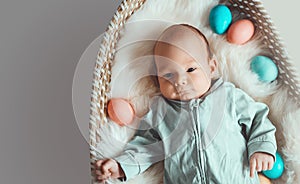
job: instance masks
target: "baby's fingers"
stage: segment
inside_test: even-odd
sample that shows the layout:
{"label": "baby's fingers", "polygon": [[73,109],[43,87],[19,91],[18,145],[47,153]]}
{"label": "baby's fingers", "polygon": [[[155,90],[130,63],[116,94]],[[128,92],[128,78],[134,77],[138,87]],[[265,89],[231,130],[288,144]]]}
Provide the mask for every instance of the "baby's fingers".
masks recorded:
{"label": "baby's fingers", "polygon": [[114,161],[110,159],[111,160],[107,160],[104,164],[103,162],[102,168],[102,172],[105,173],[113,171],[115,171],[116,167],[117,167],[115,162]]}
{"label": "baby's fingers", "polygon": [[103,173],[99,170],[96,170],[95,172],[97,176],[98,176],[108,177],[112,174],[108,172],[107,173]]}
{"label": "baby's fingers", "polygon": [[254,176],[256,169],[256,159],[254,158],[252,159],[250,159],[250,177],[254,177]]}
{"label": "baby's fingers", "polygon": [[97,169],[101,166],[104,161],[105,160],[98,160],[96,161],[94,167],[95,165],[95,169]]}
{"label": "baby's fingers", "polygon": [[107,173],[103,174],[98,170],[96,170],[97,179],[99,182],[103,182],[108,179],[109,179],[109,178],[111,175],[111,173]]}
{"label": "baby's fingers", "polygon": [[275,161],[272,161],[268,163],[268,167],[267,170],[271,170],[273,168],[274,162]]}
{"label": "baby's fingers", "polygon": [[103,174],[99,172],[101,171],[96,171],[97,175],[97,179],[100,180],[104,180],[108,179],[111,175],[111,173],[109,173]]}
{"label": "baby's fingers", "polygon": [[259,172],[263,171],[262,170],[263,164],[260,160],[256,159],[256,170]]}
{"label": "baby's fingers", "polygon": [[269,162],[263,162],[262,165],[262,171],[268,170],[268,166]]}

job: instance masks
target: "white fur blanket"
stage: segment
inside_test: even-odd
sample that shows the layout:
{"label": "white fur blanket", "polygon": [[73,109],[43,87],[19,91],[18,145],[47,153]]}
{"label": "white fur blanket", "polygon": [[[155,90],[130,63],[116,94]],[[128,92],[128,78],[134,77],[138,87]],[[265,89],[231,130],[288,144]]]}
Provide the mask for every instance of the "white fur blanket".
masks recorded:
{"label": "white fur blanket", "polygon": [[[134,133],[134,127],[138,125],[138,120],[147,110],[149,98],[158,91],[152,81],[148,76],[152,74],[152,48],[155,40],[165,28],[174,23],[187,23],[199,28],[207,37],[219,63],[219,72],[225,80],[233,82],[237,86],[241,88],[256,100],[264,102],[268,104],[270,108],[270,112],[269,117],[277,129],[276,137],[278,142],[278,150],[281,154],[285,162],[285,171],[282,177],[271,182],[276,183],[300,183],[300,137],[297,131],[300,130],[300,110],[288,96],[285,88],[276,81],[270,84],[261,83],[255,74],[250,71],[250,59],[256,55],[269,54],[265,46],[262,42],[262,37],[257,33],[251,41],[244,45],[233,45],[228,43],[225,36],[214,34],[209,26],[208,18],[210,9],[219,2],[215,0],[148,0],[139,11],[135,12],[128,20],[122,32],[119,40],[112,70],[111,91],[110,97],[122,97],[130,100],[134,106],[137,116],[135,123],[131,126],[125,127],[119,127],[116,123],[110,122],[100,128],[101,141],[98,143],[97,148],[104,157],[110,157],[118,155],[122,150],[124,146]],[[145,173],[126,183],[161,183],[163,168],[162,163],[158,163],[150,168]],[[117,183],[120,181],[114,180],[110,180],[111,183]]]}

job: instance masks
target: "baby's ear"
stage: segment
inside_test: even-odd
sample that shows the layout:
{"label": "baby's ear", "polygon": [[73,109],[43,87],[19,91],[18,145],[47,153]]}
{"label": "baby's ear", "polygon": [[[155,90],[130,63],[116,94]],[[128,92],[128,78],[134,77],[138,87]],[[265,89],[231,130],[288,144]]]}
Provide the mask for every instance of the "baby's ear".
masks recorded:
{"label": "baby's ear", "polygon": [[217,71],[217,60],[215,56],[213,56],[209,61],[210,74],[211,73],[213,75],[215,75]]}

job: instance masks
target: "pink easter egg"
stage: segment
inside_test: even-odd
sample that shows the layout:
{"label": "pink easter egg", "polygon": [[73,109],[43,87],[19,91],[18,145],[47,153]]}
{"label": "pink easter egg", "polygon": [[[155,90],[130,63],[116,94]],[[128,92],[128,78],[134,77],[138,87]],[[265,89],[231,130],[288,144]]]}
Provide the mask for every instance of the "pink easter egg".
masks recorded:
{"label": "pink easter egg", "polygon": [[244,44],[250,40],[254,34],[255,28],[253,23],[252,22],[252,21],[245,19],[241,19],[232,24],[229,28],[227,34],[227,41],[231,43],[240,45]]}
{"label": "pink easter egg", "polygon": [[119,98],[116,98],[112,99],[108,102],[107,111],[110,119],[115,122],[121,126],[128,125],[132,123],[135,115],[135,113],[131,105],[127,100]]}

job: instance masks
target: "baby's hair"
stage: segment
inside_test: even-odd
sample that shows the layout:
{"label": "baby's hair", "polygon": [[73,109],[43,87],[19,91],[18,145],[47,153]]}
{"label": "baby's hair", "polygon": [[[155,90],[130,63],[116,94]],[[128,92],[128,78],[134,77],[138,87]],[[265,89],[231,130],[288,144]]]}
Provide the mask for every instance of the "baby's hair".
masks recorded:
{"label": "baby's hair", "polygon": [[[197,34],[201,37],[202,37],[206,45],[206,49],[208,54],[208,58],[209,60],[213,58],[213,54],[211,50],[210,45],[205,35],[197,28],[191,25],[187,24],[176,24],[174,25],[173,25],[167,28],[167,29],[173,26],[183,26],[188,28],[193,31],[193,32]],[[157,44],[161,42],[161,41],[158,40],[160,39],[156,40],[155,45],[154,43],[154,48],[156,48]]]}
{"label": "baby's hair", "polygon": [[206,37],[200,30],[195,27],[188,24],[178,24],[184,26],[185,26],[189,28],[193,31],[200,35],[204,40],[205,41],[208,54],[209,59],[212,59],[213,55],[213,54],[210,48],[210,45]]}

